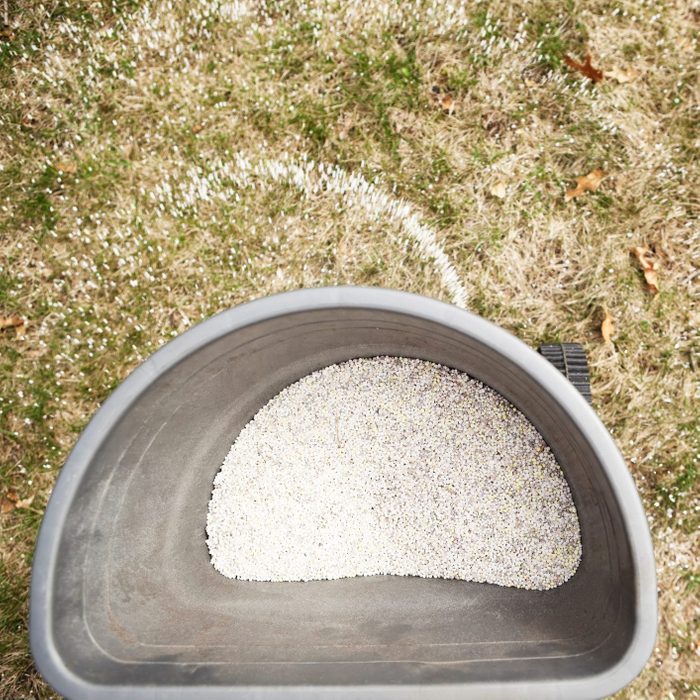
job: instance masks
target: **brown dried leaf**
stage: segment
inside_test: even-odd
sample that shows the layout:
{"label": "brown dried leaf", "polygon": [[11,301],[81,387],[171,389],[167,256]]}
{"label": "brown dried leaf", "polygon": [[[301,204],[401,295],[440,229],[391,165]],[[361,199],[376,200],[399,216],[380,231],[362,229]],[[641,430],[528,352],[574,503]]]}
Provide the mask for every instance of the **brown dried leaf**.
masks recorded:
{"label": "brown dried leaf", "polygon": [[502,181],[499,181],[491,187],[489,191],[491,195],[500,199],[505,199],[507,192],[507,188],[506,183]]}
{"label": "brown dried leaf", "polygon": [[443,94],[441,97],[440,103],[443,110],[450,114],[454,112],[455,108],[455,104],[453,99],[450,94]]}
{"label": "brown dried leaf", "polygon": [[191,127],[191,132],[196,135],[197,134],[201,132],[204,128],[204,124],[203,123],[199,123],[194,125]]}
{"label": "brown dried leaf", "polygon": [[11,315],[7,317],[0,316],[0,330],[4,330],[8,328],[18,328],[23,326],[25,322],[24,319],[17,315]]}
{"label": "brown dried leaf", "polygon": [[652,250],[645,246],[635,246],[631,251],[635,256],[644,274],[645,280],[650,291],[654,294],[659,292],[658,276],[657,272],[660,266],[660,262],[657,256]]}
{"label": "brown dried leaf", "polygon": [[9,490],[0,503],[0,511],[4,514],[11,512],[18,508],[28,508],[32,503],[34,499],[34,495],[31,496],[25,499],[19,499],[18,495],[15,491]]}
{"label": "brown dried leaf", "polygon": [[70,162],[60,161],[55,163],[55,168],[60,172],[66,174],[75,174],[77,171],[77,164]]}
{"label": "brown dried leaf", "polygon": [[0,512],[3,514],[9,513],[15,509],[18,496],[16,491],[8,490],[5,495],[0,502]]}
{"label": "brown dried leaf", "polygon": [[601,324],[601,333],[603,340],[607,343],[612,343],[612,335],[614,331],[614,327],[613,320],[607,308],[604,307],[604,317]]}
{"label": "brown dried leaf", "polygon": [[622,69],[617,67],[615,67],[610,70],[604,72],[604,76],[607,78],[611,78],[615,80],[619,83],[626,83],[634,80],[641,74],[637,69],[633,68]]}
{"label": "brown dried leaf", "polygon": [[644,273],[645,280],[649,289],[652,294],[655,294],[659,292],[658,276],[656,270],[645,270]]}
{"label": "brown dried leaf", "polygon": [[587,191],[596,191],[607,174],[604,170],[597,168],[592,171],[587,175],[576,178],[577,186],[574,188],[567,191],[565,197],[565,201],[568,201],[583,194]]}
{"label": "brown dried leaf", "polygon": [[659,261],[655,253],[649,248],[645,246],[637,246],[632,249],[632,253],[636,256],[639,263],[643,270],[659,270]]}
{"label": "brown dried leaf", "polygon": [[430,96],[433,103],[434,104],[448,114],[453,114],[455,110],[455,103],[453,98],[448,92],[443,92],[439,86],[433,85]]}
{"label": "brown dried leaf", "polygon": [[33,495],[25,499],[15,501],[15,507],[18,508],[23,508],[21,509],[27,508],[31,505],[34,499],[34,495]]}
{"label": "brown dried leaf", "polygon": [[564,55],[564,61],[572,69],[577,71],[595,83],[602,81],[604,77],[603,72],[593,67],[591,63],[591,54],[587,52],[584,63],[579,62],[567,55]]}

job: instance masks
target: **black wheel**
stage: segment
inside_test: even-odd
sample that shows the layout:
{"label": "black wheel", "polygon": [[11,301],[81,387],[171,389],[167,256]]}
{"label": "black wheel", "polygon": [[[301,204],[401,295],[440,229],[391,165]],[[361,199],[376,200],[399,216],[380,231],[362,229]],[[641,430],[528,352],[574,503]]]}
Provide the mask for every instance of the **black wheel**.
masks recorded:
{"label": "black wheel", "polygon": [[564,343],[560,344],[549,344],[540,346],[538,351],[565,376],[573,384],[590,404],[592,401],[589,372],[586,354],[583,346],[577,343]]}

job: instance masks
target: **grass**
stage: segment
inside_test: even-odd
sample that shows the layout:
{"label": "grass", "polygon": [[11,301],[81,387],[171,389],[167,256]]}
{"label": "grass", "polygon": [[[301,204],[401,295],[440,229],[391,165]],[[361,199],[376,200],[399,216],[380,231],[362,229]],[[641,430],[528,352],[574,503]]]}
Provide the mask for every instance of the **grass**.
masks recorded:
{"label": "grass", "polygon": [[[28,319],[23,336],[11,329],[0,332],[0,498],[11,492],[28,504],[0,515],[0,697],[53,697],[32,666],[27,645],[27,595],[32,549],[43,510],[64,458],[96,408],[130,370],[170,338],[221,309],[270,293],[306,286],[347,283],[395,287],[451,300],[438,265],[424,255],[400,218],[376,212],[369,200],[307,185],[320,177],[318,169],[304,186],[249,172],[236,161],[328,164],[358,175],[394,200],[406,201],[452,261],[466,292],[467,306],[536,345],[545,341],[580,340],[592,359],[594,406],[619,443],[647,510],[656,550],[661,614],[657,647],[645,670],[620,698],[698,698],[692,672],[697,662],[698,545],[697,464],[700,442],[696,406],[699,358],[693,290],[697,285],[698,144],[697,15],[684,1],[630,3],[625,0],[494,2],[460,6],[435,2],[308,2],[301,13],[293,2],[241,3],[178,0],[165,12],[158,0],[105,3],[7,0],[0,46],[0,315],[19,314]],[[564,53],[581,58],[588,49],[603,70],[636,68],[639,77],[625,84],[609,79],[594,85],[564,66]],[[659,295],[650,295],[629,250],[634,244],[655,246],[661,261]],[[564,192],[577,177],[599,167],[610,173],[598,191],[565,203]],[[602,343],[599,328],[604,305],[615,319],[613,344]],[[453,111],[436,107],[433,86],[453,96]],[[490,194],[498,181],[507,184],[504,199]]]}

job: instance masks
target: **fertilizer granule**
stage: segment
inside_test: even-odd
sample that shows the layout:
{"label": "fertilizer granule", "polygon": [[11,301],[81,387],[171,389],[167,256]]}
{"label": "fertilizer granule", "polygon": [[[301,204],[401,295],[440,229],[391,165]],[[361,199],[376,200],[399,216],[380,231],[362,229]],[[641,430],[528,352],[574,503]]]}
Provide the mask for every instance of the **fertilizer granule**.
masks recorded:
{"label": "fertilizer granule", "polygon": [[298,581],[386,574],[468,580],[529,589],[552,589],[574,575],[581,559],[580,527],[569,487],[551,451],[533,425],[498,393],[462,372],[422,360],[396,357],[373,357],[329,366],[299,379],[270,400],[239,433],[215,479],[207,520],[207,541],[213,566],[226,577],[260,581]]}

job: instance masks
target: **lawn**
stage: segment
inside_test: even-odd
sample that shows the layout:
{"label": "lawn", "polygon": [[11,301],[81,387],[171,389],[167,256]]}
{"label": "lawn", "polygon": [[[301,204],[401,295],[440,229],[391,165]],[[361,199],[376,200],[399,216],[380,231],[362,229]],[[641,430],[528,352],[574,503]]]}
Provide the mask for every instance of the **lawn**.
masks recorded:
{"label": "lawn", "polygon": [[[644,672],[620,698],[700,697],[698,630],[698,466],[700,431],[697,414],[699,210],[698,7],[688,1],[603,0],[458,2],[379,0],[257,2],[253,0],[50,0],[4,0],[0,8],[0,326],[0,516],[0,696],[7,699],[55,697],[34,670],[27,646],[27,594],[34,541],[52,486],[70,449],[100,403],[132,369],[169,339],[220,310],[274,292],[319,285],[360,284],[404,289],[451,301],[496,322],[532,345],[569,340],[584,343],[592,363],[593,405],[615,437],[641,494],[655,541],[661,613],[657,646]],[[598,170],[586,192],[567,198],[579,178]],[[582,63],[590,52],[592,69],[577,70],[567,56]]]}

